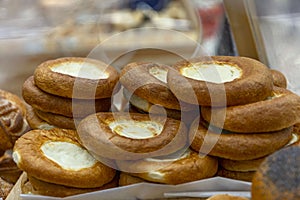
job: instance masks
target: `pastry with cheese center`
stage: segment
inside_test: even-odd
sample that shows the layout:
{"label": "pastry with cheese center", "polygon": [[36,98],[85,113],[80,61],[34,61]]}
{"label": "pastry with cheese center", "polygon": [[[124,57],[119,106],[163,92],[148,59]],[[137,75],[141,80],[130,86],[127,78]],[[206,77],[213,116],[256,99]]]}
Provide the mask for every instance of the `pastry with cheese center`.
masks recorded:
{"label": "pastry with cheese center", "polygon": [[127,65],[121,70],[120,75],[120,82],[129,93],[129,96],[134,95],[138,96],[140,98],[144,99],[148,102],[155,105],[160,105],[165,108],[183,111],[193,110],[195,106],[182,102],[180,102],[176,96],[171,92],[167,83],[167,75],[168,71],[172,69],[170,66],[155,63],[147,62],[135,62]]}
{"label": "pastry with cheese center", "polygon": [[200,57],[189,60],[183,60],[178,62],[173,65],[174,69],[168,71],[167,82],[171,90],[180,100],[191,104],[195,104],[203,106],[221,106],[240,105],[255,102],[266,98],[272,93],[273,83],[272,74],[265,65],[258,61],[250,58],[234,56],[213,56],[211,57]]}
{"label": "pastry with cheese center", "polygon": [[24,171],[29,175],[45,182],[67,186],[81,188],[93,188],[100,187],[113,179],[116,173],[115,170],[97,161],[80,143],[76,131],[72,130],[54,128],[50,130],[31,130],[18,139],[13,150],[13,158],[18,167]]}
{"label": "pastry with cheese center", "polygon": [[150,115],[137,113],[107,112],[102,112],[93,114],[83,119],[79,124],[77,130],[82,144],[90,151],[100,156],[111,159],[134,160],[149,157],[166,155],[176,151],[186,145],[187,139],[187,130],[186,125],[177,120],[157,115]]}
{"label": "pastry with cheese center", "polygon": [[74,57],[67,57],[63,58],[59,58],[54,60],[49,60],[40,64],[34,71],[34,80],[36,85],[45,92],[63,97],[83,99],[93,99],[110,98],[113,94],[119,90],[118,82],[119,78],[119,74],[117,70],[111,66],[104,63],[98,60],[86,58]]}
{"label": "pastry with cheese center", "polygon": [[48,112],[56,114],[63,115],[67,117],[84,117],[90,114],[97,112],[104,111],[108,111],[111,106],[111,98],[95,99],[82,99],[68,98],[62,97],[45,92],[39,88],[37,86],[34,81],[34,77],[30,76],[24,83],[22,89],[22,96],[25,101],[30,105],[36,109],[44,112]]}

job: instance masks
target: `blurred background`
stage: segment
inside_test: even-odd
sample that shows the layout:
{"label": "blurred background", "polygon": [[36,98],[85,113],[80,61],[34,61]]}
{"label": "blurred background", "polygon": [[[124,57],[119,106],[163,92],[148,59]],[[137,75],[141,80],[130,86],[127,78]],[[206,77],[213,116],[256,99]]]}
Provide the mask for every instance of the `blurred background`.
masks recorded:
{"label": "blurred background", "polygon": [[[299,55],[300,51],[299,27],[300,23],[299,18],[300,0],[243,0],[239,1],[231,0],[81,0],[0,0],[0,88],[7,90],[21,96],[22,84],[33,72],[37,65],[46,60],[68,56],[75,56],[88,57],[95,48],[100,46],[106,57],[113,58],[123,56],[121,54],[132,47],[154,46],[159,48],[138,52],[127,61],[151,59],[166,64],[173,64],[179,58],[170,53],[158,49],[164,47],[173,52],[180,52],[180,55],[189,58],[195,55],[196,48],[200,46],[202,51],[207,55],[237,55],[251,57],[262,61],[269,67],[281,70],[288,78],[288,87],[298,93],[299,84],[298,77],[300,65]],[[120,63],[116,62],[117,67],[122,67]]]}

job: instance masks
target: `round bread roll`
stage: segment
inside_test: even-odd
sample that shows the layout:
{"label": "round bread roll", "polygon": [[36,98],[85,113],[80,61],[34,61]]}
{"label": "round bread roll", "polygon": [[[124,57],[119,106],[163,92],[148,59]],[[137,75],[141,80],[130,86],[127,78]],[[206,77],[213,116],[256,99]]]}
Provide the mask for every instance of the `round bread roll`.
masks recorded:
{"label": "round bread roll", "polygon": [[123,172],[120,173],[119,182],[119,186],[125,186],[134,184],[138,183],[149,182],[141,178],[133,176],[127,173]]}
{"label": "round bread roll", "polygon": [[30,129],[27,122],[25,117],[26,113],[26,109],[25,105],[19,97],[9,92],[2,90],[0,90],[0,144],[0,156],[8,149],[12,149],[15,142],[19,137]]}
{"label": "round bread roll", "polygon": [[129,91],[139,97],[153,104],[157,104],[169,109],[182,110],[192,110],[194,106],[188,104],[183,102],[179,102],[176,96],[172,93],[167,84],[167,75],[168,71],[172,69],[170,66],[164,65],[148,62],[143,62],[139,63],[131,63],[125,66],[120,73],[120,81],[123,86]]}
{"label": "round bread roll", "polygon": [[213,125],[233,132],[239,133],[256,132],[254,133],[276,131],[292,126],[300,120],[300,98],[299,96],[284,88],[274,87],[273,93],[270,97],[265,100],[257,102],[244,105],[225,107],[214,108],[210,107],[202,107],[201,110],[202,117]]}
{"label": "round bread roll", "polygon": [[217,176],[219,176],[231,179],[244,181],[251,182],[253,177],[255,173],[255,171],[233,171],[227,170],[223,168],[219,168],[217,174]]}
{"label": "round bread roll", "polygon": [[79,124],[77,130],[83,145],[92,152],[98,155],[106,158],[122,160],[134,160],[149,157],[165,155],[169,154],[178,150],[185,146],[187,141],[187,129],[184,124],[177,120],[157,115],[150,115],[135,113],[125,113],[117,112],[113,113],[107,112],[101,112],[89,116],[83,119]]}
{"label": "round bread roll", "polygon": [[116,160],[117,166],[123,171],[128,171],[132,175],[143,179],[152,182],[154,182],[174,185],[203,179],[211,177],[215,175],[218,169],[218,159],[208,156],[202,156],[195,152],[191,150],[187,149],[184,153],[180,151],[175,153],[176,154],[161,157],[157,157],[149,158],[144,159],[135,161],[124,161]]}
{"label": "round bread roll", "polygon": [[[272,75],[268,68],[265,65],[258,61],[250,58],[233,56],[213,56],[211,57],[201,57],[188,60],[184,60],[180,61],[174,65],[175,70],[168,70],[167,82],[172,92],[182,101],[193,104],[198,104],[204,106],[227,106],[246,104],[266,99],[272,93],[273,83]],[[190,97],[196,95],[197,99],[195,99]]]}
{"label": "round bread roll", "polygon": [[34,80],[36,85],[41,89],[46,92],[59,96],[71,98],[84,99],[91,99],[110,98],[114,92],[117,92],[119,88],[118,84],[119,76],[118,71],[111,66],[104,63],[98,60],[76,57],[66,57],[47,61],[42,63],[35,69],[34,74]]}
{"label": "round bread roll", "polygon": [[37,109],[34,109],[34,112],[38,117],[46,122],[51,125],[59,128],[68,129],[76,129],[76,124],[77,124],[83,119],[81,118],[75,118],[63,116],[64,115],[55,114],[48,112],[44,112]]}
{"label": "round bread roll", "polygon": [[278,151],[271,155],[267,157],[256,172],[253,178],[252,183],[251,192],[252,200],[270,200],[268,199],[277,200],[281,200],[300,199],[300,146],[291,146]]}
{"label": "round bread roll", "polygon": [[287,80],[283,73],[279,71],[274,69],[270,69],[270,70],[272,74],[273,82],[274,86],[285,88],[287,88]]}
{"label": "round bread roll", "polygon": [[260,158],[251,160],[233,160],[220,158],[219,161],[220,166],[224,169],[227,170],[232,171],[243,172],[256,171],[262,162],[264,161],[265,157]]}
{"label": "round bread roll", "polygon": [[100,187],[112,180],[116,173],[114,169],[110,168],[94,159],[80,144],[76,131],[72,130],[54,128],[50,130],[31,130],[18,139],[14,147],[13,154],[13,158],[18,167],[29,175],[46,182],[72,187],[85,188],[95,188]]}
{"label": "round bread roll", "polygon": [[107,183],[100,187],[94,188],[78,188],[65,186],[46,182],[35,178],[36,177],[28,176],[28,182],[24,184],[26,188],[31,188],[28,190],[23,191],[30,194],[35,194],[47,196],[58,197],[65,197],[80,194],[97,191],[113,188],[118,186],[118,176],[114,176],[116,177],[111,181]]}
{"label": "round bread roll", "polygon": [[48,130],[54,128],[55,128],[55,126],[50,124],[44,120],[38,117],[34,110],[31,106],[27,104],[26,107],[27,107],[26,118],[27,121],[31,129],[44,129]]}
{"label": "round bread roll", "polygon": [[129,92],[125,89],[124,88],[123,93],[125,98],[130,102],[130,106],[131,106],[135,107],[137,111],[144,113],[150,113],[164,115],[171,118],[183,121],[187,125],[191,123],[194,119],[200,115],[200,112],[199,107],[195,107],[193,110],[187,111],[182,111],[174,109],[170,109],[163,107],[159,105],[155,105],[151,103],[146,100],[141,98],[138,96],[133,94],[130,96]]}
{"label": "round bread roll", "polygon": [[200,151],[202,146],[212,147],[210,152],[200,152],[203,153],[207,153],[210,155],[233,160],[250,160],[260,158],[270,154],[278,150],[283,147],[289,142],[292,137],[292,127],[287,128],[279,131],[274,132],[256,133],[246,133],[248,134],[236,133],[224,132],[224,131],[220,134],[215,133],[213,130],[209,130],[200,123],[199,125],[195,125],[194,123],[189,132],[195,133],[194,138],[190,138],[191,142],[191,148],[196,151]]}
{"label": "round bread roll", "polygon": [[22,95],[25,101],[30,105],[36,109],[40,110],[44,112],[49,112],[62,115],[69,117],[84,117],[88,115],[96,112],[105,111],[109,111],[111,104],[111,98],[97,99],[96,100],[92,99],[76,99],[66,98],[50,94],[45,92],[40,89],[35,85],[33,75],[24,82],[22,91]]}
{"label": "round bread roll", "polygon": [[215,195],[207,199],[208,200],[249,200],[249,199],[245,197],[235,196],[230,195],[226,194],[219,194]]}

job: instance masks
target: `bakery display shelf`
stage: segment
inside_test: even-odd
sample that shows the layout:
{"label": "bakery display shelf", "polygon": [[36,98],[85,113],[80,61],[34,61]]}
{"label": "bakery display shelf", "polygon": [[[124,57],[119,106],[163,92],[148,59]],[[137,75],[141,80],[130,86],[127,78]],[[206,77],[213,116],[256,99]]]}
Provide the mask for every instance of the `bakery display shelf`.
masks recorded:
{"label": "bakery display shelf", "polygon": [[138,199],[168,199],[172,198],[176,199],[181,198],[191,198],[196,197],[205,199],[211,196],[216,194],[223,193],[234,195],[241,195],[249,198],[251,187],[251,182],[240,181],[226,178],[219,177],[215,177],[187,183],[183,184],[175,185],[168,185],[148,183],[141,183],[99,191],[77,195],[61,198],[42,196],[38,195],[22,194],[22,185],[26,182],[27,178],[27,174],[24,172],[20,177],[8,196],[5,200],[57,200],[61,199],[68,200],[82,200],[87,199],[91,200],[112,199],[118,200],[129,199],[135,200]]}

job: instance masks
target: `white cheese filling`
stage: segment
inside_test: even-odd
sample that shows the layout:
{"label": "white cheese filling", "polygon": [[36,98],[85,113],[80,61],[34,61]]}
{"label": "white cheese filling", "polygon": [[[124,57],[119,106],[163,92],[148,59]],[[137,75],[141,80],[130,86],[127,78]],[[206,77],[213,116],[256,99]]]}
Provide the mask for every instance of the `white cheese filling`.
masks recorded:
{"label": "white cheese filling", "polygon": [[72,76],[75,77],[90,79],[106,79],[108,78],[108,74],[104,72],[104,69],[99,67],[99,66],[89,63],[81,62],[66,62],[64,63],[60,63],[51,67],[51,70],[54,72]]}
{"label": "white cheese filling", "polygon": [[41,149],[43,153],[46,157],[59,165],[64,169],[68,170],[72,170],[76,171],[82,169],[91,167],[97,162],[88,152],[88,151],[75,144],[67,142],[53,141],[49,142],[47,142],[42,145]]}
{"label": "white cheese filling", "polygon": [[163,129],[163,125],[159,123],[152,121],[144,121],[124,120],[118,120],[120,121],[116,121],[109,123],[109,125],[110,129],[116,133],[122,136],[133,139],[144,139],[151,138],[157,136],[161,133]]}
{"label": "white cheese filling", "polygon": [[165,83],[167,83],[167,76],[168,70],[162,69],[158,67],[152,67],[149,69],[149,73],[159,80]]}
{"label": "white cheese filling", "polygon": [[208,64],[198,63],[194,64],[194,65],[182,68],[181,70],[181,74],[186,77],[189,78],[197,80],[215,83],[223,83],[230,82],[242,76],[242,70],[236,66],[232,66],[227,64],[217,64],[219,63]]}

